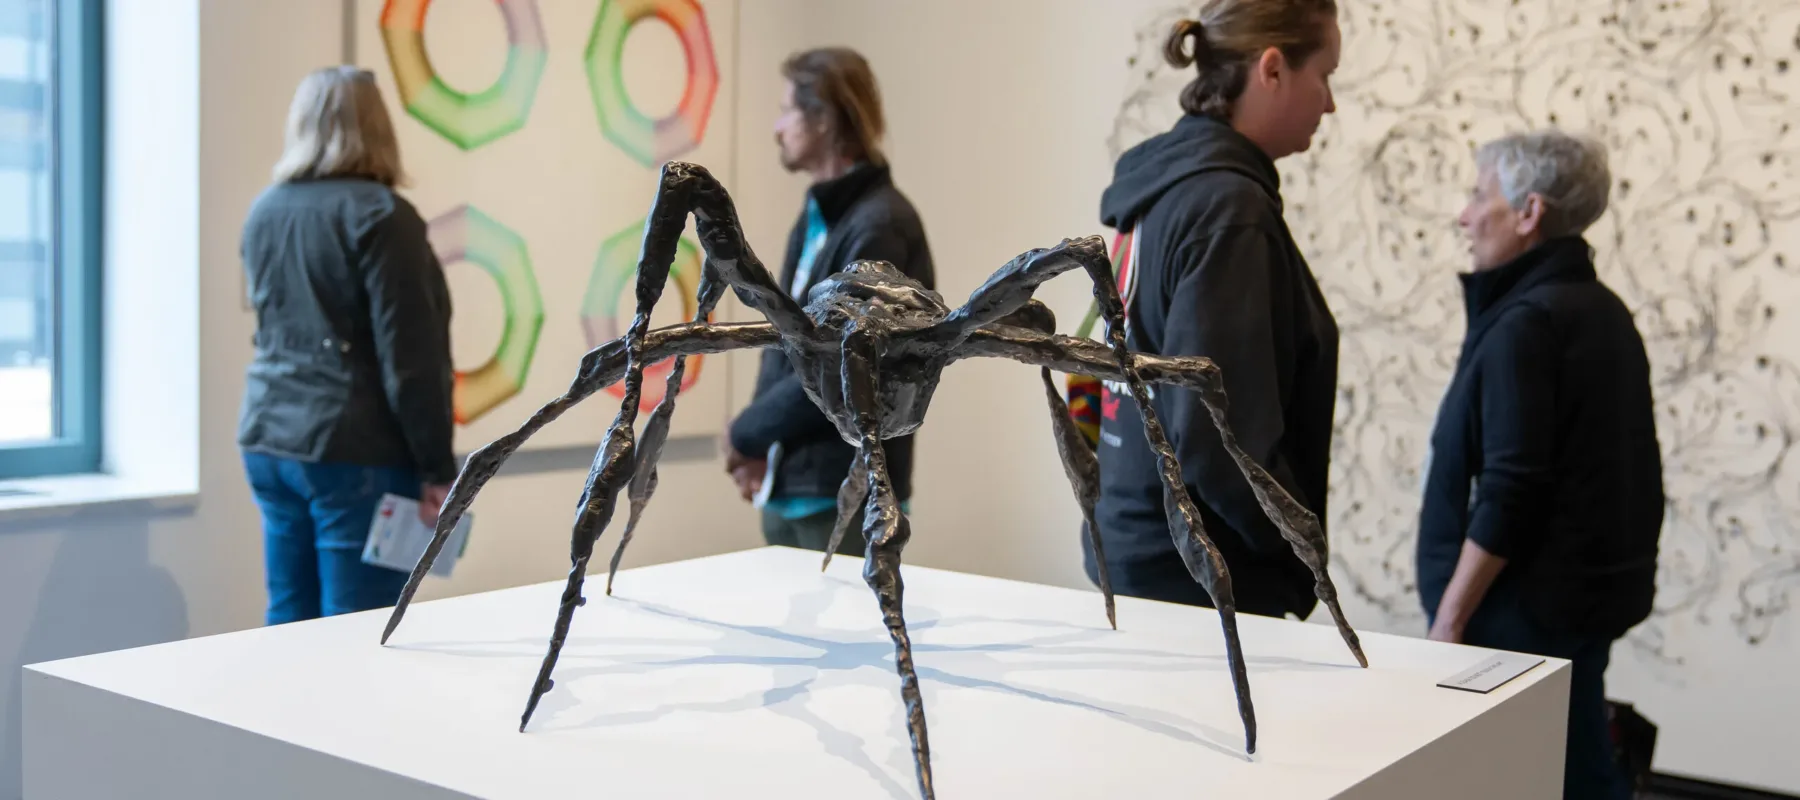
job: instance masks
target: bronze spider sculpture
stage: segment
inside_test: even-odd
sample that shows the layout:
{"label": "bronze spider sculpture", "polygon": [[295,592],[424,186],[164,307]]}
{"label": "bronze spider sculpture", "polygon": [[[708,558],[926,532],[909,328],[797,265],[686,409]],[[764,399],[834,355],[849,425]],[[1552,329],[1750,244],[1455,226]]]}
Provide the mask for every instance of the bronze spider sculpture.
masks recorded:
{"label": "bronze spider sculpture", "polygon": [[[1239,447],[1226,422],[1226,398],[1219,369],[1207,358],[1136,355],[1125,347],[1122,306],[1102,239],[1092,236],[1022,253],[999,270],[958,309],[884,262],[858,261],[814,286],[804,308],[780,288],[746,243],[731,198],[717,180],[701,166],[672,161],[664,167],[643,240],[636,290],[636,314],[626,335],[588,352],[567,391],[535,412],[519,429],[473,452],[452,485],[429,546],[412,573],[381,637],[386,644],[450,533],[482,487],[526,439],[582,400],[624,377],[624,397],[586,478],[572,533],[571,568],[547,652],[520,722],[523,731],[546,691],[576,608],[586,602],[581,591],[597,539],[613,516],[617,495],[629,486],[630,517],[611,563],[606,590],[658,481],[656,469],[683,376],[686,359],[678,359],[639,443],[634,432],[645,366],[667,357],[779,346],[794,365],[808,395],[860,454],[838,493],[838,525],[824,557],[827,566],[858,503],[865,504],[865,580],[873,590],[892,641],[921,796],[934,798],[924,712],[902,607],[901,553],[911,535],[909,520],[897,507],[882,442],[919,428],[941,373],[951,363],[971,357],[999,357],[1039,366],[1064,467],[1081,507],[1093,547],[1101,548],[1093,514],[1098,486],[1098,458],[1076,428],[1051,378],[1052,369],[1125,382],[1144,415],[1146,437],[1159,456],[1172,537],[1190,572],[1218,605],[1248,753],[1255,753],[1255,721],[1235,616],[1231,578],[1182,482],[1180,466],[1149,401],[1146,382],[1198,390],[1222,439],[1265,511],[1315,576],[1315,589],[1360,665],[1368,666],[1355,632],[1344,619],[1326,568],[1327,543],[1315,518]],[[1054,334],[1054,316],[1030,295],[1044,281],[1074,268],[1087,271],[1106,320],[1108,345]],[[691,212],[706,254],[694,322],[649,330],[649,318],[664,289],[679,237]],[[708,321],[727,287],[767,322],[714,324]],[[1109,621],[1116,630],[1113,594],[1103,568],[1099,580]]]}

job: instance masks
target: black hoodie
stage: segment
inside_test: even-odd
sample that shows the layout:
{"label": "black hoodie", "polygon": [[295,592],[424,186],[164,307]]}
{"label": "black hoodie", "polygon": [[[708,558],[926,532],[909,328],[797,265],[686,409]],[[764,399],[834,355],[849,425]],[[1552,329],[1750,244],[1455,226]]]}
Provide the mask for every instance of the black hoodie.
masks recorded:
{"label": "black hoodie", "polygon": [[[1329,456],[1337,386],[1338,329],[1324,297],[1284,223],[1276,165],[1258,146],[1223,122],[1192,114],[1121,156],[1101,203],[1102,221],[1113,229],[1135,231],[1137,255],[1125,287],[1129,346],[1138,352],[1209,357],[1220,367],[1229,399],[1228,421],[1243,447],[1324,524]],[[1259,506],[1247,481],[1223,448],[1209,414],[1194,391],[1156,385],[1151,398],[1177,454],[1188,491],[1200,509],[1207,533],[1227,560],[1238,610],[1275,616],[1291,612],[1304,619],[1313,608],[1312,577]],[[1108,385],[1103,396],[1099,451],[1101,490],[1096,511],[1112,579],[1124,594],[1141,578],[1182,572],[1165,511],[1163,490],[1138,410],[1122,386]],[[1094,573],[1093,553],[1087,549],[1088,572]]]}

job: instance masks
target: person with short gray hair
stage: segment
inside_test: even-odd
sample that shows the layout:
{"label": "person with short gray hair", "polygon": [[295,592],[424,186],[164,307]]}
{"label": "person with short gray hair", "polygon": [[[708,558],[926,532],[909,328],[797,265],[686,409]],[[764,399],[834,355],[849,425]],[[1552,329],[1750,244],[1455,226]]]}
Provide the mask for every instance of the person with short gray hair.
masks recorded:
{"label": "person with short gray hair", "polygon": [[1477,183],[1458,221],[1470,244],[1473,270],[1461,275],[1469,328],[1430,438],[1416,555],[1418,586],[1432,639],[1567,659],[1573,662],[1563,796],[1571,798],[1628,798],[1628,788],[1612,756],[1603,681],[1612,643],[1650,614],[1665,500],[1647,354],[1629,308],[1598,279],[1586,232],[1605,215],[1612,178],[1604,148],[1593,140],[1549,129],[1491,141],[1476,150]]}
{"label": "person with short gray hair", "polygon": [[1611,177],[1606,149],[1596,141],[1551,130],[1510,135],[1487,143],[1476,152],[1477,169],[1492,171],[1500,194],[1514,209],[1524,209],[1536,196],[1543,206],[1543,218],[1539,226],[1544,239],[1581,235],[1607,210]]}

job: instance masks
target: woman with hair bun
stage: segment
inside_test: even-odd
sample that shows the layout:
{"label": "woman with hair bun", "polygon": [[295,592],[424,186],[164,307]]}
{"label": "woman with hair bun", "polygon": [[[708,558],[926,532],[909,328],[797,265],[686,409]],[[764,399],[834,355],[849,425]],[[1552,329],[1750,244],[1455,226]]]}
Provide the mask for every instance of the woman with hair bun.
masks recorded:
{"label": "woman with hair bun", "polygon": [[[1340,37],[1334,0],[1211,0],[1195,19],[1176,24],[1164,49],[1169,63],[1196,71],[1179,98],[1184,115],[1172,128],[1123,153],[1101,201],[1102,221],[1119,232],[1120,289],[1127,304],[1126,331],[1131,348],[1144,353],[1209,357],[1220,367],[1230,400],[1229,423],[1245,450],[1323,523],[1337,378],[1338,328],[1318,284],[1284,221],[1276,160],[1307,149],[1323,115],[1335,111],[1329,80],[1339,61]],[[1311,573],[1260,509],[1256,496],[1223,447],[1198,396],[1188,389],[1157,386],[1153,398],[1207,531],[1227,564],[1239,612],[1305,618],[1316,604]],[[1155,454],[1147,446],[1141,414],[1117,386],[1108,385],[1103,395],[1099,450],[1101,490],[1095,511],[1111,585],[1118,594],[1196,605],[1214,605],[1174,546]],[[1098,581],[1098,560],[1083,536],[1087,573]]]}

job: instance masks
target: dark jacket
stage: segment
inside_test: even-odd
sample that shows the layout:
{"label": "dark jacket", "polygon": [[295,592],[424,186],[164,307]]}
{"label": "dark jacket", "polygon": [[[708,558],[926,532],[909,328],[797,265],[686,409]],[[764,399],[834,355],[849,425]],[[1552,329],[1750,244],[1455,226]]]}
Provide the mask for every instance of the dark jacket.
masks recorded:
{"label": "dark jacket", "polygon": [[[1126,284],[1128,343],[1132,349],[1152,354],[1205,356],[1220,366],[1229,400],[1228,422],[1245,450],[1324,524],[1330,445],[1337,387],[1338,329],[1324,297],[1285,225],[1276,166],[1259,147],[1221,121],[1192,115],[1122,155],[1101,204],[1102,221],[1115,229],[1136,231],[1137,264]],[[1239,609],[1274,615],[1289,611],[1304,619],[1315,605],[1310,573],[1260,507],[1247,481],[1224,449],[1209,413],[1194,391],[1155,385],[1152,400],[1182,466],[1184,481],[1230,571]],[[1114,579],[1150,563],[1178,559],[1164,506],[1163,489],[1138,408],[1122,385],[1108,385],[1103,395],[1099,450],[1101,490],[1095,514]]]}
{"label": "dark jacket", "polygon": [[[856,449],[843,441],[834,425],[806,395],[788,359],[779,349],[764,350],[753,400],[731,425],[730,442],[737,451],[752,458],[763,457],[775,442],[782,443],[782,455],[774,474],[773,495],[835,497],[850,467]],[[808,190],[819,206],[829,234],[815,258],[806,289],[857,260],[885,260],[928,288],[935,288],[934,266],[923,226],[912,204],[892,183],[889,167],[864,164],[837,178],[814,185]],[[914,441],[911,435],[885,441],[884,447],[898,500],[910,499]],[[779,284],[787,290],[797,270],[806,228],[804,209],[790,234]]]}
{"label": "dark jacket", "polygon": [[450,483],[457,471],[452,451],[453,372],[449,332],[451,305],[443,270],[427,239],[426,225],[412,205],[382,184],[357,178],[280,183],[265,190],[252,206],[242,232],[241,253],[257,318],[254,359],[248,368],[238,439],[241,448],[302,460],[412,467],[426,483]]}
{"label": "dark jacket", "polygon": [[1451,577],[1466,537],[1509,562],[1496,581],[1514,581],[1526,613],[1542,626],[1575,633],[1618,637],[1650,613],[1664,503],[1660,450],[1655,427],[1650,373],[1644,346],[1629,309],[1596,276],[1588,243],[1579,237],[1552,240],[1495,269],[1462,276],[1469,328],[1431,436],[1417,552],[1417,573],[1423,607],[1434,614]]}

